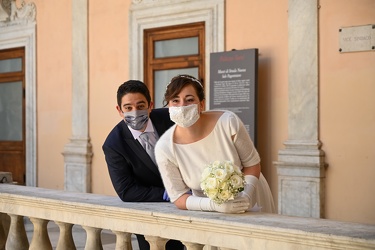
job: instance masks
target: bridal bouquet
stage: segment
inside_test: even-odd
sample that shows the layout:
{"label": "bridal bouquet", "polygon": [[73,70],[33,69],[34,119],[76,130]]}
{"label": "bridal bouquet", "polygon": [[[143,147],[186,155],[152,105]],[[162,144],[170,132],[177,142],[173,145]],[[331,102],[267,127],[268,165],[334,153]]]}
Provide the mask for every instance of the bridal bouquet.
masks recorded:
{"label": "bridal bouquet", "polygon": [[231,161],[214,161],[213,163],[206,165],[206,166],[202,174],[201,182],[200,186],[204,193],[217,204],[221,204],[229,200],[233,200],[240,192],[244,190],[244,185],[245,183],[243,174],[238,166],[234,165]]}

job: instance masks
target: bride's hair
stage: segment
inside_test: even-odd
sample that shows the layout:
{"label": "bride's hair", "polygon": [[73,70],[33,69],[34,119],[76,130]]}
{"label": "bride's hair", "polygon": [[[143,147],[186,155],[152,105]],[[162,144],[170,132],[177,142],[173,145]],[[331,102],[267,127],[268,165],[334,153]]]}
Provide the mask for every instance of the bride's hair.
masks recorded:
{"label": "bride's hair", "polygon": [[202,84],[199,80],[192,76],[185,74],[183,75],[178,75],[172,78],[168,85],[167,84],[166,91],[164,96],[164,100],[163,102],[164,106],[167,106],[169,101],[180,93],[183,88],[188,85],[192,85],[195,89],[200,102],[201,101],[205,99],[204,89]]}

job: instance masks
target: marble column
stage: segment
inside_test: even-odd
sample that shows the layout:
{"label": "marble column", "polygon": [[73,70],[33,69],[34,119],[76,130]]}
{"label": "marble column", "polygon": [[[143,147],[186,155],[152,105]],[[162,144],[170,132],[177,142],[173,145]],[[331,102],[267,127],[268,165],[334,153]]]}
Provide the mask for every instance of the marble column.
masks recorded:
{"label": "marble column", "polygon": [[318,71],[318,17],[319,5],[318,0],[288,0],[288,40],[289,68],[288,99],[289,103],[288,112],[288,139],[284,142],[285,148],[279,151],[278,160],[275,164],[278,172],[278,214],[320,218],[324,217],[325,185],[324,186],[325,174],[324,152],[320,149],[322,144],[319,140],[319,96],[318,88],[319,84]]}
{"label": "marble column", "polygon": [[76,0],[72,2],[72,136],[69,143],[65,145],[63,154],[64,156],[65,178],[64,185],[66,191],[87,192],[91,192],[91,171],[92,149],[89,136],[88,115],[88,39],[88,0]]}

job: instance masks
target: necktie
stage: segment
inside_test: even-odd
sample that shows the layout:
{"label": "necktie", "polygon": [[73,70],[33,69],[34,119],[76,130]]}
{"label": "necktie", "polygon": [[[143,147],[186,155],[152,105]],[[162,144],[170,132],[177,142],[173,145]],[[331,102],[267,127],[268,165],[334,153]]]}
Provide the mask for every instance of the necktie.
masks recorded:
{"label": "necktie", "polygon": [[138,137],[141,139],[142,145],[148,154],[155,164],[156,164],[154,152],[154,148],[156,143],[156,139],[154,133],[150,132],[144,132]]}

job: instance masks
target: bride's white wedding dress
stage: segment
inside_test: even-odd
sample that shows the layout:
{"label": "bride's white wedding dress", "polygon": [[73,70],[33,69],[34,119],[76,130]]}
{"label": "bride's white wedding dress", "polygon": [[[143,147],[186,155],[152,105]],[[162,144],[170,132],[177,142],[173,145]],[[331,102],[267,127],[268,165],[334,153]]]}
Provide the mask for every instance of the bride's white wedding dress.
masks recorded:
{"label": "bride's white wedding dress", "polygon": [[[237,115],[230,111],[223,111],[214,128],[208,136],[196,142],[187,144],[177,144],[172,142],[173,135],[176,124],[163,134],[157,143],[155,150],[156,159],[165,187],[172,202],[191,189],[194,196],[206,197],[200,187],[201,175],[206,165],[217,160],[221,161],[228,160],[232,162],[241,168],[244,166],[253,166],[260,162],[260,158],[242,122]],[[267,182],[261,173],[256,190],[256,201],[262,212],[276,213],[271,191]],[[255,206],[252,211],[258,210]],[[236,136],[232,140],[232,135]],[[210,112],[218,112],[216,111],[207,111]]]}

